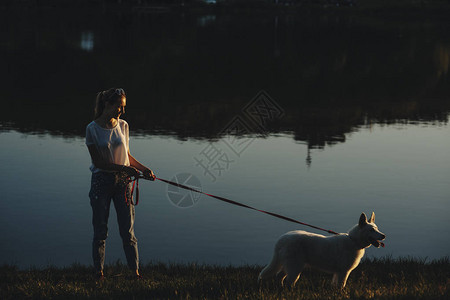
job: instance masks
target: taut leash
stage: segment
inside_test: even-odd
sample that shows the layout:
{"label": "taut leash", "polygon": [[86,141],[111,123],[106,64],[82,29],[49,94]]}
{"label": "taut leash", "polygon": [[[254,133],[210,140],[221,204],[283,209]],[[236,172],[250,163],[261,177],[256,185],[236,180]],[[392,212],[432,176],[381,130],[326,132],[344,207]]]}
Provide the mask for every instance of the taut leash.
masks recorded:
{"label": "taut leash", "polygon": [[[340,234],[334,231],[322,228],[302,222],[282,215],[275,213],[263,210],[244,204],[222,197],[203,192],[194,188],[178,183],[167,180],[162,178],[154,177],[158,180],[177,187],[192,191],[198,193],[203,194],[227,203],[246,208],[270,215],[274,217],[295,223],[306,226],[333,234],[337,235]],[[133,180],[137,181],[139,177],[140,178],[149,179],[141,175]]]}
{"label": "taut leash", "polygon": [[[139,185],[138,181],[140,177],[141,178],[154,181],[156,179],[171,185],[205,195],[234,205],[250,209],[281,219],[291,222],[306,226],[332,234],[339,235],[337,232],[302,222],[279,214],[263,210],[244,204],[222,197],[203,192],[194,188],[178,183],[170,181],[165,179],[159,178],[155,176],[153,180],[142,175],[138,175],[140,176],[130,178],[130,182],[133,182],[133,185],[131,193],[131,204],[133,204],[133,192],[136,184],[136,204],[137,206],[139,199]],[[127,198],[125,195],[127,205],[130,205]],[[382,247],[385,247],[384,243],[379,242]]]}

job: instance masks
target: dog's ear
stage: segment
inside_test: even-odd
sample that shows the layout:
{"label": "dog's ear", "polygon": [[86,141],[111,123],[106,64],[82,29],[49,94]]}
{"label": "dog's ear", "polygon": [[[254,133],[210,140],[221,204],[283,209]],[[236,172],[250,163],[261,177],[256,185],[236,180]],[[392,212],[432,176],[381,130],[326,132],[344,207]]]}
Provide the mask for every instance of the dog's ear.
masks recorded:
{"label": "dog's ear", "polygon": [[368,222],[370,223],[374,223],[375,221],[375,214],[376,213],[372,212],[371,216]]}
{"label": "dog's ear", "polygon": [[359,227],[362,227],[367,224],[367,218],[365,214],[363,213],[362,213],[359,220]]}

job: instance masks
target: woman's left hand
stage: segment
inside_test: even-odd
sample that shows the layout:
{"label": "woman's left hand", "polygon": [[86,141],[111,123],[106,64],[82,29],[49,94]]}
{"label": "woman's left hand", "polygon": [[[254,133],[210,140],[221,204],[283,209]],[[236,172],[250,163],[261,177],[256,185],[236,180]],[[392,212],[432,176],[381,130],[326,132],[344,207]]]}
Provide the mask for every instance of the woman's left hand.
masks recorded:
{"label": "woman's left hand", "polygon": [[156,177],[152,171],[153,170],[151,170],[147,168],[143,171],[143,175],[145,179],[150,179],[148,180],[154,181]]}

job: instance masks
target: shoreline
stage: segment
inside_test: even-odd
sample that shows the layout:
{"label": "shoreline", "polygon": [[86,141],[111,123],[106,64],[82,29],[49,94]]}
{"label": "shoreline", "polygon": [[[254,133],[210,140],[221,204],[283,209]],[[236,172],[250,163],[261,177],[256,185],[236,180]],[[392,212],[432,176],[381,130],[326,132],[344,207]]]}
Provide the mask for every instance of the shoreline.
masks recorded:
{"label": "shoreline", "polygon": [[[409,256],[393,256],[390,254],[380,257],[368,256],[364,256],[360,262],[359,266],[367,264],[410,264],[425,265],[448,264],[450,268],[450,256],[446,255],[436,258]],[[262,269],[267,265],[263,264],[251,264],[243,263],[239,264],[229,263],[210,263],[194,261],[190,262],[184,261],[167,261],[151,260],[147,262],[141,262],[141,268],[147,268],[155,266],[162,266],[171,267],[175,266],[180,267],[216,268],[233,268],[237,269],[242,268],[258,268]],[[6,268],[20,272],[26,272],[31,270],[35,271],[54,270],[61,270],[73,268],[93,268],[93,266],[75,261],[69,265],[57,265],[50,263],[38,265],[30,265],[26,267],[22,267],[18,266],[18,263],[0,263],[0,271]],[[126,263],[125,259],[119,259],[114,262],[105,263],[105,268],[112,268],[121,267],[126,268]]]}

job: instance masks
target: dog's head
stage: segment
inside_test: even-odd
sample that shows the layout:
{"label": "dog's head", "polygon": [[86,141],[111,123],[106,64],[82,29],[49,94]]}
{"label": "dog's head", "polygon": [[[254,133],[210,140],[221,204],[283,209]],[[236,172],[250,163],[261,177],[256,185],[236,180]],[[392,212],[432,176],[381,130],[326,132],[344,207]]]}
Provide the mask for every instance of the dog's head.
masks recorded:
{"label": "dog's head", "polygon": [[372,245],[378,248],[380,245],[384,247],[384,243],[380,242],[387,236],[380,231],[375,223],[375,214],[373,211],[369,221],[364,213],[361,214],[358,225],[360,232],[360,237],[363,243],[367,243],[367,246]]}

